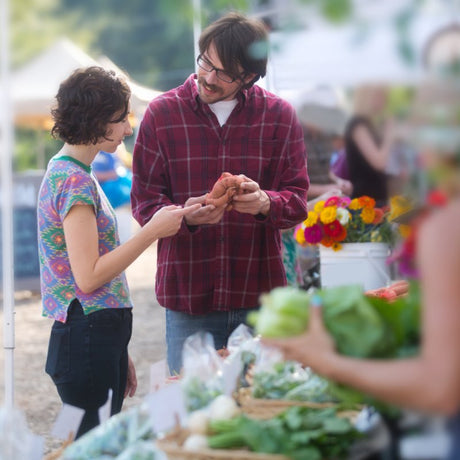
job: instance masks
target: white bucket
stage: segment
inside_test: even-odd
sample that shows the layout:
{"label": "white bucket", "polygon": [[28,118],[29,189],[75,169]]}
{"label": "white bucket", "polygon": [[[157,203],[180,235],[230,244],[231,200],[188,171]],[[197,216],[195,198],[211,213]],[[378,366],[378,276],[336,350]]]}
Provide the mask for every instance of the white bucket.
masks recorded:
{"label": "white bucket", "polygon": [[329,287],[354,284],[361,285],[365,291],[388,286],[391,278],[390,272],[390,268],[386,261],[390,253],[388,244],[384,243],[344,243],[340,251],[335,251],[330,248],[320,246],[320,274],[322,287]]}

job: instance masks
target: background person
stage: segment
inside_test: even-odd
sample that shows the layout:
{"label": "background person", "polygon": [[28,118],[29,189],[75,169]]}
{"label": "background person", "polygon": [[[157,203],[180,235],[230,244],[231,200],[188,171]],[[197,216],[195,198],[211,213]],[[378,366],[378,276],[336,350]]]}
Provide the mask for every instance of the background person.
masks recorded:
{"label": "background person", "polygon": [[388,203],[388,181],[386,170],[391,153],[394,139],[394,132],[393,123],[389,120],[385,120],[385,111],[388,95],[388,88],[380,85],[365,85],[356,89],[353,96],[354,102],[353,116],[349,120],[344,132],[345,148],[349,177],[353,190],[350,197],[354,198],[365,195],[374,198],[380,206]]}
{"label": "background person", "polygon": [[[180,372],[182,347],[188,336],[201,329],[212,332],[217,350],[225,346],[232,331],[246,319],[247,312],[258,307],[259,295],[275,287],[287,284],[281,249],[281,230],[291,228],[306,218],[308,178],[302,129],[292,105],[254,84],[266,71],[268,38],[265,23],[236,13],[229,13],[207,27],[200,36],[197,74],[189,77],[183,85],[163,94],[151,102],[143,118],[133,153],[133,177],[132,200],[133,215],[143,226],[157,210],[170,203],[191,204],[200,203],[203,207],[187,215],[178,234],[171,238],[161,240],[158,245],[158,268],[156,276],[156,293],[158,301],[166,310],[167,359],[171,373]],[[234,196],[231,210],[206,204],[206,194],[224,171],[243,177],[242,193]]]}
{"label": "background person", "polygon": [[130,197],[132,182],[132,156],[127,152],[124,142],[117,147],[116,153],[111,153],[102,151],[98,152],[91,165],[93,172],[100,183],[101,187],[115,211],[117,220],[119,237],[121,243],[127,241],[132,234],[133,230],[133,221],[130,204]]}
{"label": "background person", "polygon": [[128,84],[113,72],[95,66],[77,70],[61,83],[56,97],[57,103],[52,112],[54,123],[52,135],[64,141],[63,148],[50,160],[39,191],[38,210],[38,234],[43,314],[53,320],[45,369],[55,384],[62,402],[86,410],[76,436],[80,436],[99,423],[98,410],[107,400],[109,389],[113,390],[111,415],[120,412],[125,395],[134,395],[137,383],[134,365],[127,354],[132,328],[132,306],[124,271],[135,259],[157,239],[172,235],[178,231],[184,215],[194,210],[194,206],[184,209],[177,206],[170,206],[159,210],[145,226],[125,244],[119,245],[115,215],[111,206],[92,173],[90,166],[98,151],[114,152],[123,141],[124,137],[133,134],[128,120],[130,93]]}
{"label": "background person", "polygon": [[122,161],[119,151],[127,149],[121,144],[114,153],[106,152],[102,151],[98,152],[91,165],[94,174],[98,180],[106,196],[114,209],[130,203],[130,196],[132,181],[132,171]]}

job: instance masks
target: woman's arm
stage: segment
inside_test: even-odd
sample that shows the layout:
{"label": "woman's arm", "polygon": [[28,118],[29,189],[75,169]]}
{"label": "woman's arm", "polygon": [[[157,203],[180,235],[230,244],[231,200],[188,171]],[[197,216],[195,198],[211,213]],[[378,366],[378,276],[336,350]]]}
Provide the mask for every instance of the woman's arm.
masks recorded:
{"label": "woman's arm", "polygon": [[183,216],[196,210],[200,205],[198,204],[184,208],[177,206],[166,206],[155,213],[151,220],[126,242],[115,249],[103,255],[99,254],[99,241],[97,224],[93,206],[87,205],[74,205],[68,213],[63,222],[64,233],[71,267],[76,283],[83,292],[90,293],[111,280],[123,271],[146,249],[157,239],[174,235],[179,230]]}
{"label": "woman's arm", "polygon": [[423,303],[422,334],[423,340],[419,357],[410,359],[374,360],[370,359],[366,360],[344,356],[336,353],[332,339],[326,330],[321,317],[321,309],[311,308],[309,331],[304,335],[287,339],[273,340],[263,340],[269,345],[278,346],[284,353],[285,359],[293,359],[311,367],[314,371],[335,381],[354,387],[379,399],[393,404],[418,410],[449,415],[457,412],[460,408],[460,361],[457,356],[460,345],[460,284],[457,277],[460,272],[460,204],[455,208],[447,209],[427,223],[421,231],[418,248]]}
{"label": "woman's arm", "polygon": [[386,127],[381,146],[377,145],[368,127],[362,123],[358,123],[351,133],[353,140],[368,163],[375,169],[379,171],[384,171],[387,165],[391,152],[393,141],[393,128],[391,123]]}

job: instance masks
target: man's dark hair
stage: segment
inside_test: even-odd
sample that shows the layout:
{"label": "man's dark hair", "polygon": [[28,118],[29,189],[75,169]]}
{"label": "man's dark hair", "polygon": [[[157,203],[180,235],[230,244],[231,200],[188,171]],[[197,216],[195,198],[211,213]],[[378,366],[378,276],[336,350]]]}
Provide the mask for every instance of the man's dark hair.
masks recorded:
{"label": "man's dark hair", "polygon": [[131,92],[127,82],[113,71],[96,66],[75,70],[68,78],[61,83],[56,98],[57,103],[51,112],[54,121],[54,125],[51,131],[52,136],[72,145],[83,144],[95,144],[103,138],[107,139],[107,124],[121,122],[128,115]]}
{"label": "man's dark hair", "polygon": [[205,53],[213,43],[225,71],[235,76],[241,73],[238,67],[240,65],[245,74],[256,73],[256,77],[248,84],[244,86],[247,88],[251,87],[259,78],[264,77],[266,73],[268,49],[268,33],[267,28],[264,22],[260,20],[248,17],[236,12],[231,12],[222,17],[209,25],[202,33],[199,40],[199,49],[201,54]]}

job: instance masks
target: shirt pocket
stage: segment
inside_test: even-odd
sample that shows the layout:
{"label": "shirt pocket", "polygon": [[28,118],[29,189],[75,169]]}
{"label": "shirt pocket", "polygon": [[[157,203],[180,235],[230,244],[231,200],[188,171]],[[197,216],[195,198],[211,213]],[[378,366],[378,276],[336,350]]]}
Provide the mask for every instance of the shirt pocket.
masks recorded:
{"label": "shirt pocket", "polygon": [[69,382],[71,380],[70,365],[70,328],[64,328],[58,329],[52,328],[50,338],[45,368],[46,373],[50,376],[56,385]]}
{"label": "shirt pocket", "polygon": [[234,174],[244,174],[251,179],[259,183],[263,182],[277,170],[276,166],[280,158],[280,146],[278,141],[274,140],[260,140],[251,138],[237,146],[232,147],[232,157],[231,162],[234,166],[231,172]]}

